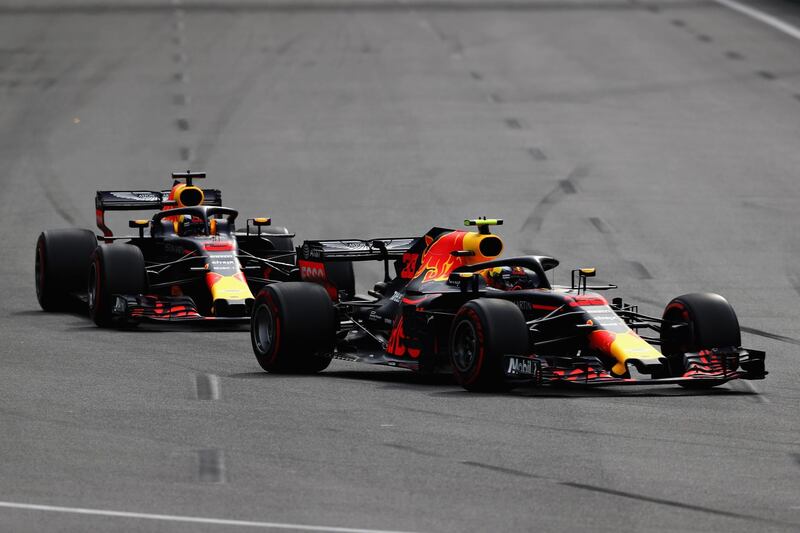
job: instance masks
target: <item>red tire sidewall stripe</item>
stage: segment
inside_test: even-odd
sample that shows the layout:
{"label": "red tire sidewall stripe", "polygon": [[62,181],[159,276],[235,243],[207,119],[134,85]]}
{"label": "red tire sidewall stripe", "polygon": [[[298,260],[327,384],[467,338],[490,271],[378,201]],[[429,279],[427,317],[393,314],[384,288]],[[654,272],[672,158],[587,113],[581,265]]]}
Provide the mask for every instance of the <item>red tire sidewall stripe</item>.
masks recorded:
{"label": "red tire sidewall stripe", "polygon": [[37,254],[39,261],[39,270],[36,274],[37,278],[37,282],[39,289],[39,297],[44,300],[45,292],[46,267],[44,250],[45,244],[44,239],[40,239],[37,248]]}
{"label": "red tire sidewall stripe", "polygon": [[103,284],[101,279],[102,273],[100,257],[99,254],[94,258],[95,280],[95,290],[94,307],[91,311],[93,317],[97,315],[98,310],[103,304],[102,299],[101,288]]}
{"label": "red tire sidewall stripe", "polygon": [[267,364],[272,365],[276,363],[280,347],[281,337],[281,322],[278,312],[278,308],[273,291],[267,290],[265,296],[265,303],[269,309],[273,320],[273,338],[268,355],[269,357]]}
{"label": "red tire sidewall stripe", "polygon": [[460,319],[466,318],[470,321],[475,331],[477,352],[472,371],[466,375],[457,374],[460,380],[463,385],[470,385],[478,380],[485,358],[485,331],[480,317],[476,311],[471,308],[467,308],[460,313]]}

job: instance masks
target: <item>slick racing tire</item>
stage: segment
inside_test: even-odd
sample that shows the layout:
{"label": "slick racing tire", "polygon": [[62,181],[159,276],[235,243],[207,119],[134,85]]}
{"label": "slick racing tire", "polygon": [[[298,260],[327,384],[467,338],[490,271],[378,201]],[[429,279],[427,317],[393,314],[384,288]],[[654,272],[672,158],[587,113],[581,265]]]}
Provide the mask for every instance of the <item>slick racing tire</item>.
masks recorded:
{"label": "slick racing tire", "polygon": [[460,308],[451,326],[449,347],[451,364],[456,379],[466,390],[479,392],[508,391],[512,386],[506,381],[504,354],[524,355],[528,353],[528,329],[523,314],[514,303],[499,299],[476,299],[467,303]]}
{"label": "slick racing tire", "polygon": [[84,292],[86,275],[91,261],[90,257],[97,245],[97,238],[91,230],[70,228],[44,231],[39,235],[36,246],[35,269],[35,285],[38,302],[44,311],[54,311],[66,309],[78,301],[71,295]]}
{"label": "slick racing tire", "polygon": [[251,320],[251,340],[254,353],[261,367],[268,372],[310,374],[317,373],[328,367],[331,361],[337,327],[337,316],[331,300],[325,289],[317,284],[305,282],[286,282],[266,286],[257,295]]}
{"label": "slick racing tire", "polygon": [[116,294],[133,295],[144,293],[147,286],[146,270],[143,255],[139,248],[128,244],[98,245],[93,254],[89,268],[88,291],[88,300],[90,316],[99,327],[108,327],[114,324],[113,307]]}
{"label": "slick racing tire", "polygon": [[[674,298],[666,307],[662,319],[671,322],[687,322],[688,328],[673,330],[667,327],[662,327],[661,336],[661,351],[668,359],[672,375],[678,377],[685,371],[683,357],[685,353],[714,348],[737,347],[741,346],[741,334],[738,319],[732,307],[724,297],[713,293],[691,293]],[[695,383],[684,383],[680,385],[686,388],[709,388],[722,383],[711,381],[699,381]]]}

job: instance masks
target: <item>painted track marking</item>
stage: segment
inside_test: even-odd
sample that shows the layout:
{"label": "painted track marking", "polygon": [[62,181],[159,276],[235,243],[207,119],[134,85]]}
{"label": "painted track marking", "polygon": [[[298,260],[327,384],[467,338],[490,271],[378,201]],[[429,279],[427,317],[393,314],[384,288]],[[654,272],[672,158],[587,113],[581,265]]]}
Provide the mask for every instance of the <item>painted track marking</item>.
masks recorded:
{"label": "painted track marking", "polygon": [[198,477],[200,482],[215,483],[224,483],[226,479],[225,457],[223,451],[218,449],[204,449],[198,451]]}
{"label": "painted track marking", "polygon": [[715,2],[770,26],[775,29],[800,41],[800,28],[786,22],[776,17],[759,10],[733,0],[715,0]]}
{"label": "painted track marking", "polygon": [[[218,375],[212,374],[196,374],[195,379],[195,384],[197,399],[200,400],[218,400],[220,396],[220,388]],[[186,157],[182,159],[189,159]],[[187,151],[188,156],[188,148]]]}
{"label": "painted track marking", "polygon": [[296,524],[275,522],[209,518],[174,515],[142,513],[110,510],[30,504],[15,502],[0,501],[0,507],[25,510],[62,513],[111,517],[140,519],[173,522],[192,523],[226,526],[272,529],[306,531],[313,531],[339,533],[404,533],[399,531],[355,528]]}
{"label": "painted track marking", "polygon": [[528,149],[528,153],[536,160],[539,161],[543,161],[547,159],[546,155],[541,149],[533,147]]}

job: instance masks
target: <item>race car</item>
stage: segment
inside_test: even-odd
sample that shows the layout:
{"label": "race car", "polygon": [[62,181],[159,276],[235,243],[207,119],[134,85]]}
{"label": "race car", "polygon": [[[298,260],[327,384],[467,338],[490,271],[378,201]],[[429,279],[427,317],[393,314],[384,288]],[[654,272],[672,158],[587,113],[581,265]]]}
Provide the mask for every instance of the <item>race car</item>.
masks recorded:
{"label": "race car", "polygon": [[[722,296],[708,293],[685,294],[670,301],[661,318],[640,314],[637,307],[614,297],[610,302],[599,292],[618,287],[586,283],[597,273],[593,268],[574,269],[570,286],[552,285],[546,275],[560,263],[548,255],[500,258],[504,242],[489,230],[503,221],[483,218],[464,221],[478,231],[433,228],[421,237],[356,240],[305,241],[297,252],[302,281],[265,286],[257,295],[250,326],[253,351],[261,367],[268,372],[315,373],[327,368],[332,358],[406,368],[420,372],[450,371],[464,388],[471,391],[504,391],[520,385],[567,384],[596,385],[631,385],[674,384],[690,388],[708,388],[736,379],[764,379],[765,352],[741,348],[740,328],[733,308]],[[383,261],[384,276],[366,296],[355,295],[351,279],[345,287],[330,278],[327,271],[339,262]]]}
{"label": "race car", "polygon": [[[293,236],[285,228],[272,226],[270,218],[253,218],[246,221],[244,233],[234,231],[238,211],[222,206],[221,191],[196,186],[193,181],[207,177],[203,172],[172,173],[172,189],[160,191],[96,191],[96,224],[102,232],[102,237],[87,229],[66,229],[48,230],[41,233],[36,243],[35,276],[37,299],[46,312],[64,309],[79,300],[87,302],[91,317],[98,326],[133,324],[143,321],[237,321],[246,323],[251,313],[254,296],[265,284],[296,278]],[[106,223],[106,211],[157,210],[150,219],[129,220],[129,224],[138,234],[116,237]]]}

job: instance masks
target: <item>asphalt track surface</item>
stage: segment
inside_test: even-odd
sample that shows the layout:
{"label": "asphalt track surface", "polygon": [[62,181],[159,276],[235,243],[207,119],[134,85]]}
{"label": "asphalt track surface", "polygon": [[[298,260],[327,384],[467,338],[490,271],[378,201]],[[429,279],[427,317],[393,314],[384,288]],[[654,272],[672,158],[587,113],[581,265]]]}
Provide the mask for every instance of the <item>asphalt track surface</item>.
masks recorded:
{"label": "asphalt track surface", "polygon": [[[139,2],[3,2],[0,6],[0,206],[3,218],[0,388],[0,531],[216,531],[348,528],[414,531],[785,531],[800,529],[800,331],[797,321],[800,286],[800,146],[800,41],[712,1],[362,1],[292,2],[143,1]],[[734,383],[700,394],[669,387],[583,391],[543,389],[498,395],[467,394],[447,378],[423,380],[403,371],[336,362],[319,377],[264,375],[252,355],[246,331],[191,331],[149,327],[125,332],[99,330],[81,314],[45,314],[37,308],[33,285],[34,241],[40,229],[92,225],[94,190],[166,187],[170,170],[206,169],[228,204],[251,216],[267,215],[306,238],[406,236],[480,215],[501,217],[508,253],[545,252],[563,260],[556,280],[566,281],[571,267],[596,265],[601,279],[621,284],[619,294],[657,315],[673,296],[694,291],[717,291],[731,300],[745,329],[744,345],[768,351],[769,377],[763,382]],[[364,288],[380,274],[376,265],[358,270]],[[67,513],[76,509],[128,512],[132,515]]]}

